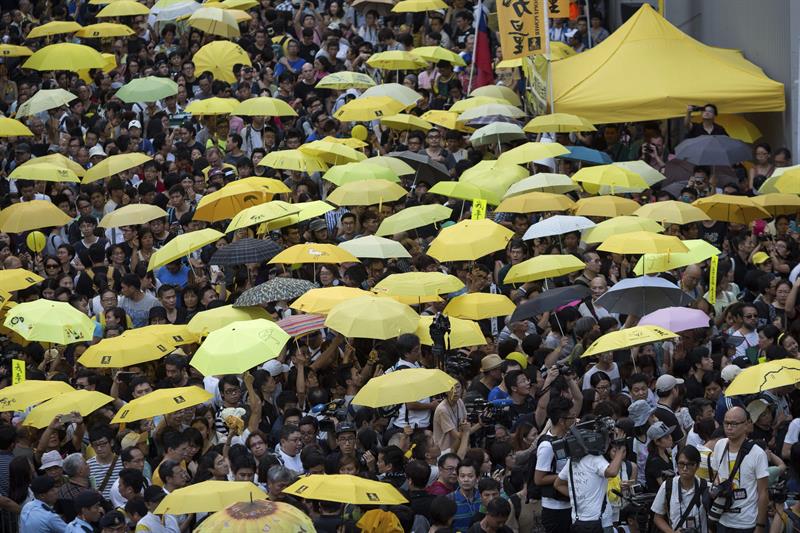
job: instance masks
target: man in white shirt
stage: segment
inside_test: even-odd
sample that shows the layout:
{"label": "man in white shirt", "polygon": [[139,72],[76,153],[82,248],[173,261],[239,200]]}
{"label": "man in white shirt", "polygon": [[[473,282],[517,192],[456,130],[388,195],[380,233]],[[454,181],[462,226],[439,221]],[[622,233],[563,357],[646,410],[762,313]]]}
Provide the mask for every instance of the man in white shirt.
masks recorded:
{"label": "man in white shirt", "polygon": [[569,498],[556,491],[553,486],[558,476],[566,464],[567,459],[556,459],[551,441],[563,438],[576,419],[571,414],[573,402],[561,396],[555,396],[550,399],[547,408],[548,419],[552,422],[550,430],[540,438],[536,454],[536,465],[534,473],[534,483],[541,489],[542,525],[547,533],[564,533],[569,530],[572,522]]}
{"label": "man in white shirt", "polygon": [[293,425],[287,425],[282,428],[281,433],[280,441],[276,448],[276,452],[281,463],[287,468],[301,475],[304,471],[301,460],[300,453],[302,446],[302,441],[301,434],[298,427]]}
{"label": "man in white shirt", "polygon": [[[409,426],[413,428],[430,428],[432,415],[441,400],[432,401],[427,397],[415,402],[402,404],[397,416],[392,419],[392,425],[398,428],[403,428]],[[392,372],[410,368],[423,368],[419,361],[421,354],[419,337],[413,334],[403,334],[398,337],[397,346],[400,356],[399,361],[385,372],[387,374]]]}
{"label": "man in white shirt", "polygon": [[[748,356],[752,353],[757,353],[759,337],[757,332],[758,314],[757,308],[751,304],[745,304],[739,311],[742,326],[739,329],[732,333],[731,337],[743,337],[745,340],[736,347],[736,357],[743,356]],[[752,357],[750,362],[756,362]]]}

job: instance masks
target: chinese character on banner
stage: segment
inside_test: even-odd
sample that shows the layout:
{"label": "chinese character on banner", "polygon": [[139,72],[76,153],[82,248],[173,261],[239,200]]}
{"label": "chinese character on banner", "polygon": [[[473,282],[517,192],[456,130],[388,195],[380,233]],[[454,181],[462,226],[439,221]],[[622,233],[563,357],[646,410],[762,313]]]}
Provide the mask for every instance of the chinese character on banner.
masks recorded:
{"label": "chinese character on banner", "polygon": [[548,12],[549,18],[569,18],[569,0],[547,0]]}
{"label": "chinese character on banner", "polygon": [[505,60],[545,53],[546,37],[545,33],[546,23],[544,16],[545,4],[548,0],[501,0],[497,6],[498,21],[502,55]]}
{"label": "chinese character on banner", "polygon": [[709,285],[708,296],[707,300],[712,305],[716,303],[717,281],[717,274],[719,258],[717,255],[711,257],[710,267],[709,272]]}
{"label": "chinese character on banner", "polygon": [[471,218],[473,220],[479,220],[484,219],[486,215],[487,205],[487,201],[483,199],[475,199],[472,201]]}
{"label": "chinese character on banner", "polygon": [[12,359],[12,385],[24,382],[26,378],[26,374],[25,361],[16,359]]}

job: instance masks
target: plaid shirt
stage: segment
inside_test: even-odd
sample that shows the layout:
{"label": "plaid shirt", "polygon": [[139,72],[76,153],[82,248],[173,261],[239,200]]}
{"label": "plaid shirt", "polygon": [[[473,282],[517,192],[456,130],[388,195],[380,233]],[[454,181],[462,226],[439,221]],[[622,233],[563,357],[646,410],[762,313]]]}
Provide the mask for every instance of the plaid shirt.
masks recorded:
{"label": "plaid shirt", "polygon": [[293,3],[289,0],[284,0],[275,7],[276,11],[289,12],[293,12],[294,8]]}

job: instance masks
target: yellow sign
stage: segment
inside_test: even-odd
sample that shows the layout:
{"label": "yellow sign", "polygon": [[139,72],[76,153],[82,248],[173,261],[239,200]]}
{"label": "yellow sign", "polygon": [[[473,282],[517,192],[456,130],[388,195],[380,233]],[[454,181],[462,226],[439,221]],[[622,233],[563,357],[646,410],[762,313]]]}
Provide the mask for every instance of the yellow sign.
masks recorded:
{"label": "yellow sign", "polygon": [[502,57],[506,60],[544,53],[546,42],[546,23],[544,15],[544,3],[550,0],[503,0],[497,5]]}
{"label": "yellow sign", "polygon": [[12,385],[24,382],[26,378],[26,373],[25,362],[22,360],[12,359]]}
{"label": "yellow sign", "polygon": [[483,199],[475,199],[472,201],[471,220],[479,220],[484,219],[486,215],[487,205],[487,201]]}
{"label": "yellow sign", "polygon": [[711,257],[709,279],[708,302],[713,305],[716,301],[717,277],[718,263],[719,261],[718,256],[715,255]]}
{"label": "yellow sign", "polygon": [[547,0],[548,14],[549,18],[569,18],[569,0]]}

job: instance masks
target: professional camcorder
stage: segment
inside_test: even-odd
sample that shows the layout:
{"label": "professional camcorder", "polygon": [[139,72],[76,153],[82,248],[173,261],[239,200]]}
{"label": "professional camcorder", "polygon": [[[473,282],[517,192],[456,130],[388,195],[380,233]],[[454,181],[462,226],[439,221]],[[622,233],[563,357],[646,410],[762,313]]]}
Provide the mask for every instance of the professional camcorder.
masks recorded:
{"label": "professional camcorder", "polygon": [[587,455],[603,455],[608,449],[610,444],[614,446],[625,447],[627,443],[625,439],[612,440],[615,424],[614,420],[609,417],[604,417],[576,424],[562,439],[554,440],[552,446],[557,459],[567,459],[578,460]]}

